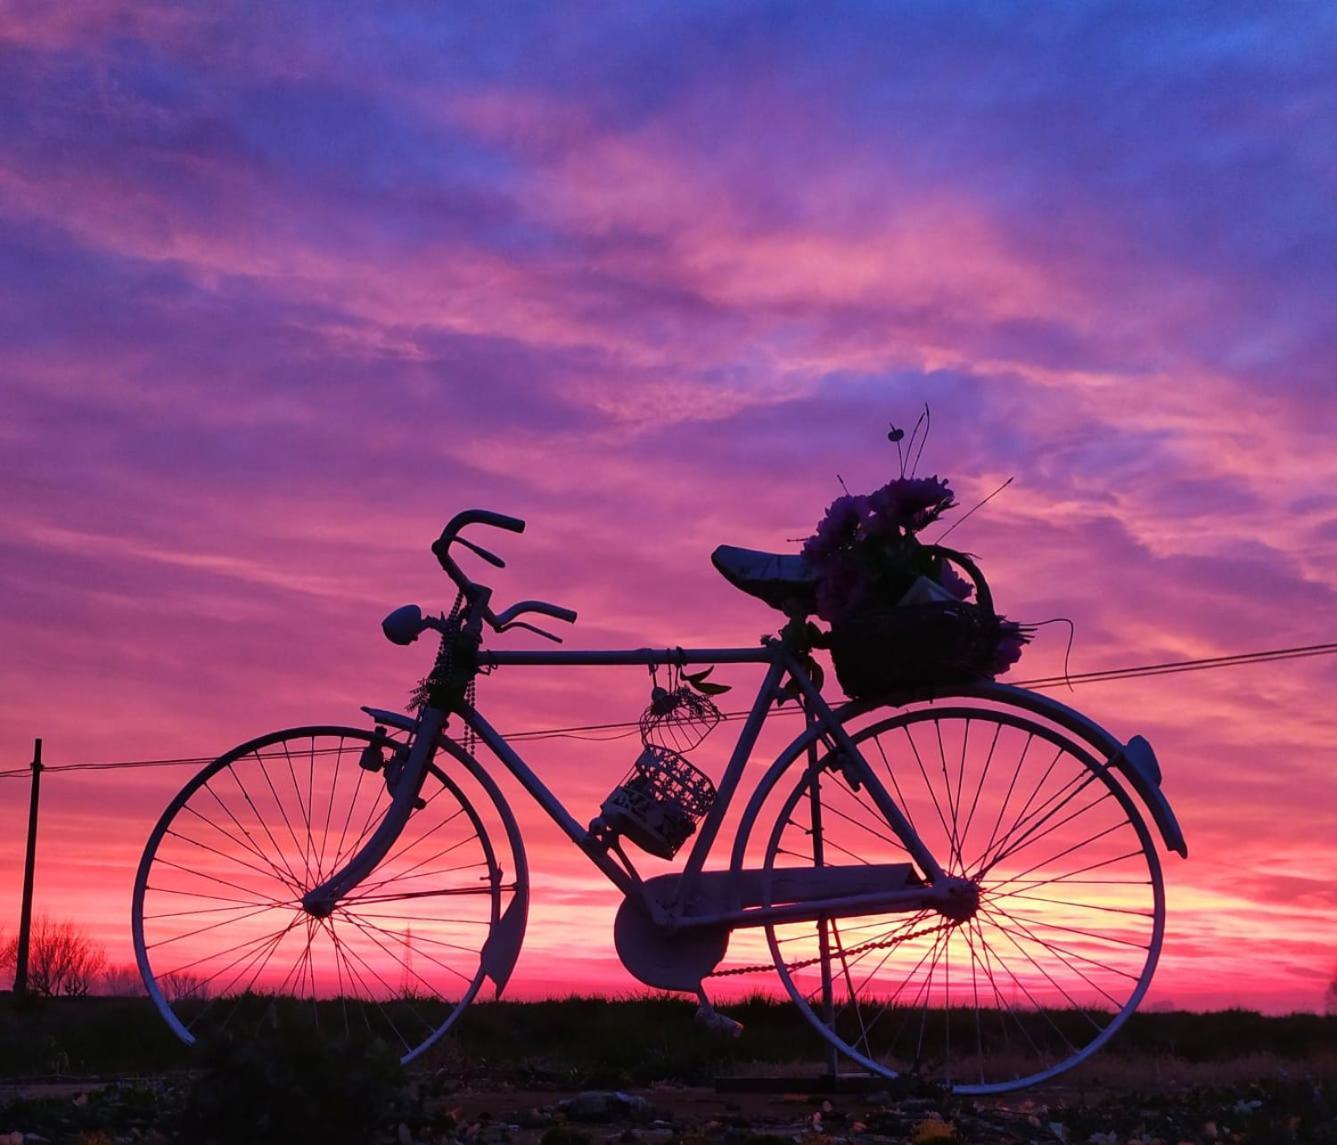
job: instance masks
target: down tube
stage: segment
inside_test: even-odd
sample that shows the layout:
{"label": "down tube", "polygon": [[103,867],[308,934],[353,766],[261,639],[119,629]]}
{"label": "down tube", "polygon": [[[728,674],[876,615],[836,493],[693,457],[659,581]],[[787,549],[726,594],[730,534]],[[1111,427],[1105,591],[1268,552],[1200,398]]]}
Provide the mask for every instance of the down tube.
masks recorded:
{"label": "down tube", "polygon": [[576,845],[624,894],[631,894],[638,888],[640,881],[613,862],[603,850],[590,847],[590,832],[578,822],[554,794],[494,728],[471,706],[462,703],[457,710],[464,721],[480,738],[525,790]]}

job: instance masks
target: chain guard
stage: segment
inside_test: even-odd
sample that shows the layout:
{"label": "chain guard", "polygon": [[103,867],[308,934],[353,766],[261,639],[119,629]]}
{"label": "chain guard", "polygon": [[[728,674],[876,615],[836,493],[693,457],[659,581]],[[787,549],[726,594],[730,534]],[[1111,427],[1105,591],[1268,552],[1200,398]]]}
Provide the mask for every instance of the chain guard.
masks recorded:
{"label": "chain guard", "polygon": [[730,930],[723,926],[703,926],[686,928],[671,932],[655,924],[638,899],[625,898],[617,911],[614,927],[615,948],[625,968],[645,985],[664,990],[696,992],[700,987],[702,979],[711,974],[727,952]]}

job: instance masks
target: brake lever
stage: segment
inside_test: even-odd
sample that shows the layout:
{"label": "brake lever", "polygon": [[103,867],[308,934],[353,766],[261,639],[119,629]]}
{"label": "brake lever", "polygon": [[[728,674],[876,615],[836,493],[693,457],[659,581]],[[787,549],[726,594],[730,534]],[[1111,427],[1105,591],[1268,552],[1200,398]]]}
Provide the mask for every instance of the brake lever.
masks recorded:
{"label": "brake lever", "polygon": [[495,567],[502,568],[506,567],[503,559],[478,545],[463,537],[456,536],[452,538],[453,542],[462,545]]}
{"label": "brake lever", "polygon": [[504,632],[514,628],[520,628],[528,630],[556,643],[563,643],[562,638],[527,622],[514,620],[495,628],[498,633]]}

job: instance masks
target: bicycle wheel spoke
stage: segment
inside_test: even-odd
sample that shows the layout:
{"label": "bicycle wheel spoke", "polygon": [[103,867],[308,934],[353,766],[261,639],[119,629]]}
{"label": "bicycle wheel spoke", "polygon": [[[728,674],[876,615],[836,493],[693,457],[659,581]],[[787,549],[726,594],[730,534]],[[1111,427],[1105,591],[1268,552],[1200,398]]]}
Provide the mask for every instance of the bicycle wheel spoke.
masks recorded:
{"label": "bicycle wheel spoke", "polygon": [[[184,865],[161,858],[159,865],[164,868],[177,871],[193,878],[199,878],[211,883],[215,883],[246,894],[255,894],[259,893],[255,888],[247,887],[216,876],[204,874]],[[283,905],[285,900],[275,899],[269,899],[271,903],[276,906]]]}
{"label": "bicycle wheel spoke", "polygon": [[[220,857],[227,861],[247,870],[257,874],[264,878],[272,878],[272,872],[256,866],[240,859],[234,854],[230,854],[190,836],[174,831],[171,835],[183,842]],[[289,890],[294,889],[284,880],[284,886]]]}
{"label": "bicycle wheel spoke", "polygon": [[[1046,946],[1053,951],[1067,958],[1074,958],[1111,973],[1136,981],[1138,976],[1130,971],[1113,966],[1095,959],[1072,948],[1056,942],[1045,942]],[[1003,923],[998,921],[991,911],[990,916],[992,923],[1000,932],[1007,933],[1010,929]],[[1006,917],[1005,912],[997,912]]]}
{"label": "bicycle wheel spoke", "polygon": [[[1022,878],[1038,870],[1046,868],[1082,848],[1089,846],[1119,830],[1128,824],[1120,824],[1116,823],[1086,840],[1076,842],[1066,848],[1026,869],[1014,878]],[[1111,863],[1133,857],[1138,852],[1129,852],[1123,856],[1107,861]]]}
{"label": "bicycle wheel spoke", "polygon": [[[1144,879],[1101,879],[1085,880],[1076,878],[1076,876],[1124,862],[1139,855],[1137,850],[1097,861],[1067,874],[1041,879],[1032,879],[1023,883],[1022,890],[1062,883],[1066,886],[1084,885],[1103,886],[1135,886],[1144,887],[1152,885],[1151,881]],[[1023,881],[1034,870],[1040,869],[1044,864],[1042,863],[1021,874],[998,880],[983,885],[993,892],[1004,886]]]}
{"label": "bicycle wheel spoke", "polygon": [[[382,778],[360,766],[366,748],[391,742],[369,730],[312,728],[266,736],[223,756],[186,785],[154,829],[136,880],[134,918],[136,949],[147,980],[160,986],[153,1001],[187,1041],[207,1028],[250,1027],[261,995],[288,1002],[321,1033],[375,1030],[390,1039],[406,1062],[419,1054],[456,1020],[484,980],[482,954],[507,903],[527,892],[516,837],[501,815],[484,772],[453,743],[442,740],[440,751],[451,756],[449,772],[429,764],[420,794],[425,807],[413,811],[380,863],[325,913],[318,901],[308,909],[304,895],[344,870],[380,826],[392,802]],[[499,855],[492,833],[498,830],[505,849]],[[502,868],[520,873],[503,881]]]}
{"label": "bicycle wheel spoke", "polygon": [[[979,805],[981,796],[985,791],[990,769],[1002,730],[1001,725],[994,725],[993,734],[983,762],[981,773],[975,787],[974,797],[961,834],[961,846],[964,847],[974,821],[974,817]],[[970,869],[968,865],[963,862],[963,867]],[[958,850],[958,858],[962,857]]]}
{"label": "bicycle wheel spoke", "polygon": [[473,842],[476,835],[445,847],[407,868],[400,868],[394,865],[401,856],[389,855],[382,863],[382,868],[390,868],[393,872],[378,879],[365,881],[362,886],[368,889],[373,889],[395,882],[401,882],[412,877],[428,877],[439,873],[479,866],[478,862],[471,862],[455,867],[449,867],[425,874],[414,874],[424,866]]}
{"label": "bicycle wheel spoke", "polygon": [[205,784],[202,789],[211,796],[217,805],[236,827],[241,836],[234,836],[215,824],[198,809],[188,806],[184,809],[212,826],[231,841],[239,843],[269,867],[273,875],[280,881],[295,888],[297,884],[290,871],[276,863],[264,850],[227,804],[217,795],[209,784]]}
{"label": "bicycle wheel spoke", "polygon": [[1069,899],[1060,899],[1043,896],[1028,895],[1023,893],[1009,893],[1009,894],[994,896],[994,901],[1001,901],[1008,898],[1013,899],[1068,906],[1089,910],[1096,910],[1133,915],[1145,918],[1153,918],[1153,913],[1148,911]]}
{"label": "bicycle wheel spoke", "polygon": [[[310,826],[311,818],[308,806],[304,802],[289,744],[286,740],[283,745],[284,755],[288,773],[296,800],[298,816],[298,821],[303,827],[302,837],[298,844],[303,864],[305,882],[308,886],[314,881],[311,863],[312,838]],[[310,747],[314,752],[314,741]]]}
{"label": "bicycle wheel spoke", "polygon": [[[405,957],[394,950],[393,941],[401,937],[390,930],[362,920],[357,915],[348,914],[347,919],[395,961],[407,975],[411,975],[416,979],[430,992],[435,992],[435,986],[420,974]],[[467,984],[470,978],[426,951],[416,951],[420,955]],[[454,945],[453,949],[466,949]],[[452,944],[442,943],[441,945],[451,946]]]}
{"label": "bicycle wheel spoke", "polygon": [[[775,807],[764,854],[767,867],[792,871],[824,854],[826,865],[897,865],[909,854],[931,854],[952,882],[941,900],[951,917],[926,908],[843,919],[828,954],[838,993],[833,1021],[822,1022],[826,995],[809,953],[823,951],[821,922],[778,922],[765,928],[775,965],[792,998],[819,1032],[865,1068],[889,1075],[908,1069],[967,1093],[998,1092],[1052,1076],[1094,1052],[1125,1021],[1143,994],[1159,950],[1165,912],[1159,865],[1149,833],[1129,795],[1085,743],[1027,714],[983,701],[947,699],[873,718],[849,731],[856,747],[881,765],[861,789],[826,785],[811,825],[797,813],[808,788],[798,773],[764,793],[765,806]],[[888,799],[919,839],[902,839],[886,820]],[[932,896],[934,876],[922,876]]]}
{"label": "bicycle wheel spoke", "polygon": [[999,831],[1003,829],[1003,822],[1007,815],[1023,772],[1029,765],[1030,753],[1036,737],[1029,733],[1022,742],[1000,803],[994,816],[992,828],[981,857],[989,853],[998,837]]}
{"label": "bicycle wheel spoke", "polygon": [[272,908],[266,905],[247,913],[201,926],[193,930],[177,932],[155,944],[155,948],[160,950],[171,943],[183,941],[225,926],[231,926],[243,921],[269,912]]}
{"label": "bicycle wheel spoke", "polygon": [[[435,836],[464,814],[462,808],[435,826],[429,831],[425,830],[403,846],[398,846],[388,855],[386,861],[403,862],[408,853]],[[405,869],[403,873],[407,874],[417,866],[425,862],[429,862],[452,849],[465,845],[476,835],[461,840],[414,865]],[[414,813],[419,816],[423,815],[428,808],[424,808]]]}
{"label": "bicycle wheel spoke", "polygon": [[[1041,819],[1036,821],[1010,844],[990,859],[979,873],[986,873],[989,868],[1002,862],[1054,833],[1071,822],[1112,798],[1107,790],[1098,794],[1096,799],[1061,819],[1051,822],[1051,818],[1069,801],[1067,800],[1055,807]],[[1042,832],[1039,828],[1048,822],[1049,824]],[[1081,792],[1079,787],[1072,797]]]}
{"label": "bicycle wheel spoke", "polygon": [[284,847],[280,845],[269,826],[269,816],[263,815],[255,804],[249,789],[241,783],[233,765],[229,765],[225,770],[239,790],[244,800],[268,839],[274,856],[286,872],[291,885],[296,886],[300,885],[300,880],[287,861],[287,855]]}
{"label": "bicycle wheel spoke", "polygon": [[[159,894],[167,894],[216,902],[226,902],[235,904],[239,907],[267,905],[278,905],[271,900],[235,899],[230,897],[183,890],[158,884],[150,884],[147,889]],[[149,913],[142,916],[147,919],[163,916]],[[188,912],[166,912],[168,916]]]}
{"label": "bicycle wheel spoke", "polygon": [[[1067,968],[1105,998],[1117,1009],[1121,1004],[1120,1000],[1088,976],[1082,969],[1065,958],[1064,963]],[[1016,924],[1016,930],[1030,941],[1045,948],[1048,952],[1059,954],[1063,953],[1052,944],[1039,937],[1023,924],[1014,920]]]}
{"label": "bicycle wheel spoke", "polygon": [[[1012,929],[999,926],[1000,930],[1035,969],[1063,998],[1070,1008],[1082,1014],[1098,1034],[1103,1029],[1072,996],[1063,985],[1056,980],[1051,972],[1042,964],[1021,943]],[[1024,936],[1027,932],[1024,929],[1020,931]]]}
{"label": "bicycle wheel spoke", "polygon": [[873,741],[877,749],[895,793],[897,805],[906,816],[908,824],[915,835],[919,834],[913,815],[914,809],[914,804],[905,799],[885,750],[880,736],[874,736]]}

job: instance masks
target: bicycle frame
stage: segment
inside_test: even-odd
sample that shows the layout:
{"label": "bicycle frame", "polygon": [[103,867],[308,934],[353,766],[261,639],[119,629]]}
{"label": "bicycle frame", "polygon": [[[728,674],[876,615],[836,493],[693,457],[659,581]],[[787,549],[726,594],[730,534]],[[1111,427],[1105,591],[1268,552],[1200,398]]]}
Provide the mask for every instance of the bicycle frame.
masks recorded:
{"label": "bicycle frame", "polygon": [[[756,648],[523,651],[481,651],[479,666],[679,666],[734,663],[767,665],[767,670],[717,788],[716,797],[697,834],[682,871],[676,878],[678,892],[668,906],[646,891],[647,884],[624,854],[603,844],[580,822],[497,730],[474,707],[461,702],[455,712],[567,836],[624,896],[638,898],[653,923],[670,931],[688,927],[750,927],[785,921],[880,911],[908,911],[945,905],[960,882],[947,876],[900,809],[882,787],[807,673],[779,640],[772,637]],[[866,783],[877,804],[922,871],[926,881],[909,889],[883,889],[876,892],[827,896],[811,894],[796,902],[708,911],[684,909],[702,883],[704,868],[771,707],[780,696],[780,685],[786,674],[798,683],[808,721],[807,743],[814,746],[824,736],[844,758],[842,769],[853,784]],[[431,755],[422,741],[434,742],[444,714],[428,708],[417,725],[393,713],[368,708],[376,720],[419,732],[386,820],[362,850],[340,872],[305,896],[306,905],[325,910],[370,873],[392,844],[411,812]]]}

